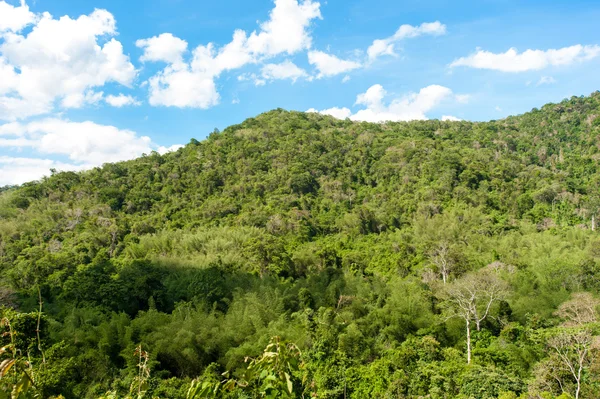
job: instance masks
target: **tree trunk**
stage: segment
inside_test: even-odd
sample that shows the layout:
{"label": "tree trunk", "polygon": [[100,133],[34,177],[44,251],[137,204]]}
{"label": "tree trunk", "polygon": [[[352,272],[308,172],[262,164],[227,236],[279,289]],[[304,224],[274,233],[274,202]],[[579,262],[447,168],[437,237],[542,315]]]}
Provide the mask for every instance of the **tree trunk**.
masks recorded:
{"label": "tree trunk", "polygon": [[577,379],[576,377],[577,386],[575,395],[575,399],[579,399],[580,390],[581,386],[581,375],[583,367],[582,363],[580,361],[578,372]]}
{"label": "tree trunk", "polygon": [[110,248],[108,254],[110,259],[111,258],[113,257],[113,254],[116,248],[117,241],[118,235],[118,231],[113,231],[115,232],[111,232],[111,243]]}
{"label": "tree trunk", "polygon": [[470,320],[468,319],[466,319],[466,323],[467,341],[467,364],[470,364],[471,362],[471,341],[470,324]]}

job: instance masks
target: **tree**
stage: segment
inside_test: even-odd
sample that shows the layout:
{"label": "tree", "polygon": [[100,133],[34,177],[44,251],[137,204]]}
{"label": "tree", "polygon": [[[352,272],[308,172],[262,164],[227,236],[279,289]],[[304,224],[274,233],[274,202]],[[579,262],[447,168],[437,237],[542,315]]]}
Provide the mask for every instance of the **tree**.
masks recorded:
{"label": "tree", "polygon": [[550,336],[547,340],[547,346],[550,352],[549,357],[541,363],[536,370],[538,385],[542,385],[538,382],[546,380],[545,386],[551,389],[552,385],[549,381],[555,382],[563,393],[567,392],[578,399],[580,395],[585,376],[585,371],[591,364],[592,353],[597,351],[596,342],[598,338],[592,334],[591,324],[598,322],[597,308],[600,303],[592,294],[585,292],[572,294],[571,299],[561,304],[555,314],[564,320],[562,326],[550,332]]}
{"label": "tree", "polygon": [[431,252],[430,257],[431,262],[436,266],[438,272],[441,276],[444,284],[446,284],[448,280],[450,274],[454,268],[454,264],[453,260],[450,255],[450,248],[449,243],[445,241],[441,243]]}
{"label": "tree", "polygon": [[493,303],[505,299],[507,292],[507,284],[492,271],[485,269],[477,272],[468,274],[446,286],[443,293],[445,299],[446,313],[449,318],[454,317],[461,317],[465,322],[467,341],[467,363],[470,364],[472,355],[471,336],[471,324],[475,323],[477,331],[481,331],[481,323],[489,316]]}
{"label": "tree", "polygon": [[561,304],[555,314],[565,320],[565,326],[580,326],[598,321],[597,314],[597,308],[600,304],[600,301],[596,299],[593,295],[587,292],[581,292],[572,294],[572,299]]}
{"label": "tree", "polygon": [[[600,208],[600,197],[596,195],[591,195],[588,199],[585,204],[585,208],[581,210],[583,210],[586,216],[590,217],[591,221],[591,230],[594,231],[596,230],[596,217]],[[598,188],[594,187],[595,188],[591,188],[591,192],[597,192]]]}
{"label": "tree", "polygon": [[[597,351],[595,343],[598,337],[593,337],[589,330],[585,328],[566,328],[561,330],[556,334],[549,338],[547,343],[548,347],[552,352],[550,358],[572,377],[575,382],[575,387],[574,398],[579,399],[584,377],[584,372],[590,365],[591,351]],[[564,381],[559,384],[563,392],[567,390],[567,385]]]}
{"label": "tree", "polygon": [[536,364],[533,373],[534,377],[530,383],[528,389],[529,393],[535,395],[534,398],[541,398],[545,395],[550,394],[558,395],[565,392],[564,384],[569,377],[568,373],[566,373],[556,356],[551,356]]}

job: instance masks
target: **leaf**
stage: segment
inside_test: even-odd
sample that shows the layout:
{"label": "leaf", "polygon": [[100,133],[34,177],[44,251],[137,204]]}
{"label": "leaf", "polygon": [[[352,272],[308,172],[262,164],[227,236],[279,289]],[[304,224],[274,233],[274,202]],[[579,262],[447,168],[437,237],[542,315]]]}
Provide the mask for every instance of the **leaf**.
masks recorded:
{"label": "leaf", "polygon": [[291,394],[293,393],[293,385],[289,374],[287,373],[285,373],[285,377],[287,384],[288,393]]}
{"label": "leaf", "polygon": [[15,359],[7,359],[0,363],[0,377],[4,377],[9,371],[16,361]]}
{"label": "leaf", "polygon": [[232,380],[226,380],[228,381],[223,385],[225,389],[231,391],[235,386],[235,381],[231,379]]}
{"label": "leaf", "polygon": [[23,373],[20,379],[14,387],[11,395],[11,399],[23,399],[27,398],[24,395],[28,392],[31,385],[31,379],[27,373]]}

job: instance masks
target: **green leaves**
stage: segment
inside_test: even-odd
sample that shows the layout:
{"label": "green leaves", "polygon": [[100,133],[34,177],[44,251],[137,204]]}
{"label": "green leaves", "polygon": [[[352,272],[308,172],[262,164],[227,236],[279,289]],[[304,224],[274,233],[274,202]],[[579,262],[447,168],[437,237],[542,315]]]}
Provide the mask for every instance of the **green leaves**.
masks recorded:
{"label": "green leaves", "polygon": [[[274,337],[264,350],[261,356],[254,359],[246,358],[247,366],[239,379],[228,378],[218,383],[212,383],[208,381],[193,380],[187,393],[186,399],[214,398],[219,397],[219,392],[243,392],[253,395],[253,397],[269,399],[273,398],[296,398],[300,389],[298,376],[304,366],[301,360],[301,352],[295,344],[286,343],[278,337]],[[224,373],[225,377],[229,373]]]}
{"label": "green leaves", "polygon": [[[14,388],[74,399],[109,391],[113,397],[157,396],[166,398],[299,397],[341,398],[432,397],[466,396],[520,395],[525,380],[555,375],[556,359],[545,351],[549,331],[562,323],[595,320],[567,303],[573,292],[588,291],[575,302],[594,304],[590,297],[600,286],[600,246],[591,222],[598,219],[600,180],[598,133],[600,92],[499,121],[448,123],[433,120],[382,124],[358,123],[279,109],[256,116],[170,154],[148,156],[79,173],[57,172],[39,182],[0,190],[0,303],[22,311],[10,311],[15,335],[0,337],[3,395],[10,397]],[[465,365],[466,321],[447,319],[439,287],[467,281],[482,268],[492,269],[509,285],[508,294],[492,300],[471,302],[469,332],[473,332],[473,366]],[[130,355],[142,343],[153,356],[145,366],[154,371],[150,379]],[[585,370],[583,395],[600,398],[600,384]],[[48,311],[39,328],[31,310],[36,306],[38,285]],[[43,369],[38,368],[37,332],[52,350]],[[37,384],[28,387],[21,373],[25,369]],[[468,283],[474,293],[487,284],[481,280]]]}

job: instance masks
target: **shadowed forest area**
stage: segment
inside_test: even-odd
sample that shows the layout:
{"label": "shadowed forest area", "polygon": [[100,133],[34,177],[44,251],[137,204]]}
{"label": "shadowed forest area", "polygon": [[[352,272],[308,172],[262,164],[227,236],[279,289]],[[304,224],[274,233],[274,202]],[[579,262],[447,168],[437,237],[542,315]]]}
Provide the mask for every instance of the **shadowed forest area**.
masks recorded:
{"label": "shadowed forest area", "polygon": [[157,153],[79,173],[58,171],[40,181],[0,190],[0,291],[2,330],[0,357],[0,398],[17,398],[304,398],[559,399],[600,397],[600,330],[597,293],[600,288],[600,237],[596,228],[600,199],[600,91],[586,97],[576,97],[517,116],[490,122],[443,122],[436,120],[374,124],[340,120],[319,114],[273,110],[161,156]]}

